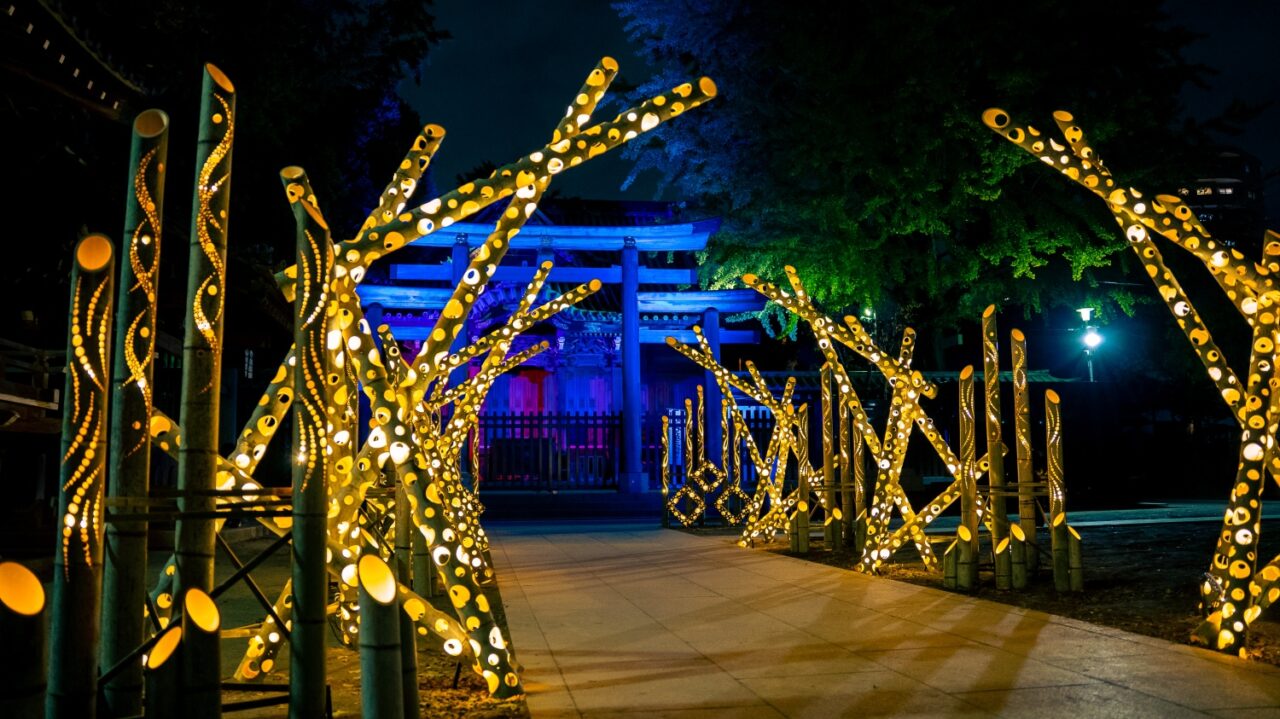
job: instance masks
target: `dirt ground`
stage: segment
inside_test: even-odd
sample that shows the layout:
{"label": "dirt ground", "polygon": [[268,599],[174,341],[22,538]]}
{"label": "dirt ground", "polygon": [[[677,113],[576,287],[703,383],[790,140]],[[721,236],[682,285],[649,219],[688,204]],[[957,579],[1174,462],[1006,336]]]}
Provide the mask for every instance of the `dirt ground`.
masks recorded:
{"label": "dirt ground", "polygon": [[[1084,593],[1056,593],[1048,568],[1043,568],[1026,591],[997,591],[994,586],[989,548],[984,541],[983,548],[987,560],[981,571],[981,587],[974,595],[981,598],[1087,621],[1189,645],[1191,631],[1199,624],[1197,587],[1210,562],[1220,524],[1201,522],[1154,524],[1125,524],[1077,527],[1083,539]],[[1280,612],[1264,613],[1251,627],[1247,654],[1255,660],[1280,666]],[[913,549],[902,550],[884,569],[885,578],[943,589],[941,575],[926,572]],[[802,558],[852,570],[858,559],[849,551],[829,552],[819,540],[811,543],[811,551]],[[1262,556],[1266,562],[1280,550],[1280,519],[1262,522]],[[791,555],[784,539],[763,545],[759,549]],[[1048,536],[1042,531],[1041,546],[1048,547]],[[726,534],[730,530],[701,530]]]}

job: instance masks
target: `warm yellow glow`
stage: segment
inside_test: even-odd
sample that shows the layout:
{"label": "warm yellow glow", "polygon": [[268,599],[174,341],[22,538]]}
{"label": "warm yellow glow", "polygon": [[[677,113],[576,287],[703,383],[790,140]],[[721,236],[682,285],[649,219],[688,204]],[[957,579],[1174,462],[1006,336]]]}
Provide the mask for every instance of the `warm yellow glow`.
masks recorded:
{"label": "warm yellow glow", "polygon": [[220,612],[215,602],[209,595],[199,588],[191,588],[185,593],[183,605],[184,613],[198,628],[207,633],[212,633],[218,631],[220,624]]}
{"label": "warm yellow glow", "polygon": [[135,119],[133,127],[135,133],[144,138],[153,138],[163,133],[168,127],[169,119],[166,113],[157,109],[149,109],[139,114]]}
{"label": "warm yellow glow", "polygon": [[154,670],[162,666],[172,655],[179,645],[182,635],[181,625],[175,625],[165,630],[146,658],[146,668]]}
{"label": "warm yellow glow", "polygon": [[75,253],[76,260],[82,270],[90,272],[100,270],[110,262],[113,254],[111,242],[107,237],[97,234],[91,234],[82,239],[76,248]]}
{"label": "warm yellow glow", "polygon": [[375,602],[385,605],[389,604],[396,600],[397,584],[394,574],[388,565],[380,558],[373,554],[366,554],[360,558],[358,572],[360,584]]}
{"label": "warm yellow glow", "polygon": [[15,562],[0,562],[0,603],[13,612],[27,616],[34,616],[43,609],[45,602],[45,594],[41,582],[28,568]]}

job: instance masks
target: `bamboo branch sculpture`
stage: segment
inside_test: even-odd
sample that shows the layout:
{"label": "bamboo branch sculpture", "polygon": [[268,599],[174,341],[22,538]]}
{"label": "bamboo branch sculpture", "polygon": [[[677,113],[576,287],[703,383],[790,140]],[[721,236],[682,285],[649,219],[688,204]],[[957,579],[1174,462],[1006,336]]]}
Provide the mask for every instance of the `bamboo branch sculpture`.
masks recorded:
{"label": "bamboo branch sculpture", "polygon": [[[1276,451],[1277,423],[1280,419],[1280,379],[1276,367],[1277,316],[1280,234],[1268,230],[1261,264],[1218,242],[1179,196],[1163,194],[1153,195],[1118,183],[1071,114],[1061,110],[1052,115],[1060,135],[1054,138],[1031,126],[1019,124],[1005,111],[994,107],[983,113],[983,122],[994,131],[1101,198],[1107,206],[1231,412],[1241,426],[1239,460],[1217,544],[1207,577],[1199,589],[1204,620],[1193,634],[1193,640],[1228,653],[1244,653],[1249,625],[1280,596],[1280,556],[1258,569],[1262,491],[1268,474],[1280,485],[1280,454]],[[1233,370],[1150,236],[1160,235],[1199,259],[1252,330],[1251,353],[1245,383]],[[1054,562],[1070,562],[1074,534],[1054,535]],[[1064,557],[1059,557],[1059,543],[1066,543]]]}
{"label": "bamboo branch sculpture", "polygon": [[[248,643],[235,677],[256,680],[275,669],[287,635],[291,645],[291,716],[319,716],[324,702],[324,623],[333,618],[350,646],[361,644],[361,558],[391,564],[389,600],[407,626],[371,638],[372,644],[412,647],[414,637],[437,643],[449,656],[467,656],[493,696],[510,697],[523,691],[508,632],[495,618],[490,592],[494,579],[477,487],[464,485],[462,468],[486,396],[499,376],[549,348],[545,342],[518,349],[528,329],[600,290],[595,279],[538,304],[552,265],[542,265],[506,324],[451,353],[472,307],[556,174],[606,152],[711,99],[717,92],[710,78],[682,84],[604,123],[589,123],[619,67],[605,57],[582,84],[545,147],[414,208],[407,206],[445,132],[436,124],[424,127],[354,238],[333,244],[313,190],[300,167],[283,171],[285,193],[297,221],[298,263],[278,276],[283,293],[295,304],[295,340],[228,456],[217,454],[230,165],[235,132],[235,96],[232,81],[211,65],[205,67],[195,193],[180,423],[154,408],[150,401],[164,150],[163,112],[139,117],[127,227],[130,260],[121,280],[122,365],[114,389],[124,398],[111,433],[116,442],[112,511],[124,514],[112,534],[124,538],[154,502],[145,495],[147,442],[179,460],[178,544],[151,594],[159,633],[149,638],[126,626],[102,656],[117,707],[146,707],[147,714],[173,714],[181,691],[218,693],[207,672],[183,671],[182,651],[199,651],[217,631],[212,559],[215,537],[229,513],[243,510],[276,535],[293,539],[294,574]],[[95,703],[106,446],[113,259],[109,240],[94,234],[79,244],[73,281],[71,351],[64,434],[63,530],[53,602],[55,660],[47,695],[50,716],[92,716]],[[479,247],[418,355],[407,361],[387,328],[371,328],[361,309],[358,286],[373,262],[498,200],[507,204],[493,231]],[[267,492],[252,476],[291,409],[295,428],[293,516],[264,513]],[[142,580],[122,560],[111,595],[113,614],[143,616]],[[393,703],[416,706],[412,663],[397,649],[394,674],[411,682]],[[373,419],[363,445],[357,437],[356,391],[369,397]],[[442,585],[452,607],[442,612],[409,587],[429,595]],[[451,384],[451,370],[478,359],[480,372]],[[172,624],[178,607],[185,607],[182,624]]]}
{"label": "bamboo branch sculpture", "polygon": [[[665,513],[688,526],[713,504],[726,524],[744,524],[740,542],[746,546],[787,532],[793,551],[807,551],[810,515],[821,510],[824,527],[843,526],[843,539],[859,552],[858,569],[874,573],[902,547],[913,546],[928,569],[939,568],[927,528],[956,501],[961,501],[961,521],[947,558],[946,585],[968,590],[977,587],[981,527],[989,528],[999,589],[1026,587],[1028,538],[1036,533],[1036,496],[1052,496],[1050,516],[1067,533],[1060,455],[1060,430],[1050,434],[1051,455],[1058,458],[1049,490],[1030,482],[1029,404],[1026,391],[1025,337],[1014,329],[1015,425],[1020,448],[1020,497],[1026,500],[1015,532],[1004,512],[1003,454],[995,308],[990,306],[983,315],[983,341],[986,456],[978,458],[973,367],[960,373],[960,455],[952,451],[920,402],[937,394],[937,387],[911,366],[916,336],[908,327],[895,356],[883,351],[855,317],[844,317],[843,325],[817,312],[793,268],[787,267],[788,292],[748,274],[743,282],[809,323],[825,360],[822,369],[822,465],[816,469],[809,461],[808,407],[792,407],[795,378],[789,379],[780,397],[774,397],[753,363],[745,364],[750,381],[718,364],[699,328],[694,326],[697,348],[668,337],[668,345],[713,375],[736,431],[724,455],[728,463],[745,453],[755,470],[756,486],[742,518],[721,508],[734,491],[743,495],[741,472],[731,472],[732,481],[711,483],[702,478],[726,476],[697,450],[702,417],[686,399],[686,474],[679,487],[671,486],[669,420],[663,423]],[[912,433],[918,428],[955,480],[917,513],[901,487],[901,474]],[[835,346],[842,345],[872,363],[888,381],[891,398],[884,433],[875,431]],[[737,404],[737,394],[769,410],[774,422],[763,458]],[[1082,589],[1081,570],[1055,565],[1055,579],[1065,588]],[[865,456],[876,466],[876,479],[869,502],[866,490]],[[789,459],[796,460],[795,487],[786,483]],[[1050,392],[1051,420],[1056,421],[1057,396]],[[889,526],[895,512],[903,521],[894,529]],[[839,546],[825,530],[828,548]],[[682,500],[692,503],[693,512],[683,511]],[[719,498],[710,501],[717,486],[723,486]]]}

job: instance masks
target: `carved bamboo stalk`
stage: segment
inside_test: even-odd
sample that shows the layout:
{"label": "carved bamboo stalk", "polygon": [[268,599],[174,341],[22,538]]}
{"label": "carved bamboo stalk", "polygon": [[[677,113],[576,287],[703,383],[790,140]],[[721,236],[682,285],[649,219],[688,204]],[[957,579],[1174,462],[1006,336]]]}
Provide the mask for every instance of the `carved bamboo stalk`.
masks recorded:
{"label": "carved bamboo stalk", "polygon": [[61,444],[62,458],[60,475],[58,548],[55,552],[52,598],[51,660],[46,702],[47,717],[96,717],[103,541],[103,504],[108,436],[108,389],[111,345],[114,257],[111,241],[105,235],[90,234],[77,243],[72,264],[70,321]]}
{"label": "carved bamboo stalk", "polygon": [[957,569],[957,588],[964,590],[976,589],[978,581],[978,521],[977,512],[976,463],[973,366],[966,366],[961,372],[959,378],[960,408],[960,460],[963,477],[961,488],[961,520],[957,532],[958,546]]}
{"label": "carved bamboo stalk", "polygon": [[1015,435],[1017,476],[1019,491],[1019,525],[1025,541],[1025,571],[1034,572],[1039,565],[1037,537],[1037,508],[1032,486],[1035,481],[1033,466],[1031,442],[1031,421],[1030,398],[1027,380],[1027,351],[1025,335],[1017,328],[1011,331],[1011,352],[1013,372]]}
{"label": "carved bamboo stalk", "polygon": [[1049,500],[1049,521],[1055,590],[1062,592],[1070,590],[1068,533],[1065,510],[1065,492],[1060,409],[1060,397],[1052,390],[1046,390],[1046,423],[1047,469]]}
{"label": "carved bamboo stalk", "polygon": [[179,451],[178,487],[180,512],[202,512],[201,518],[178,518],[175,532],[176,568],[174,597],[180,597],[186,587],[214,588],[215,520],[210,514],[217,508],[215,498],[208,493],[217,487],[218,437],[221,385],[221,366],[226,284],[226,247],[232,152],[235,128],[235,89],[230,80],[213,64],[205,64],[196,155],[197,173],[194,192],[187,286],[187,315],[184,334],[180,422],[185,432]]}
{"label": "carved bamboo stalk", "polygon": [[[293,384],[298,393],[294,403],[293,528],[293,614],[290,638],[292,657],[290,671],[290,717],[319,717],[325,705],[325,635],[328,580],[326,574],[327,506],[327,480],[330,464],[327,418],[332,415],[333,398],[328,389],[329,377],[336,373],[327,343],[327,314],[333,302],[330,281],[333,263],[332,245],[327,225],[312,202],[289,194],[297,228],[298,293],[294,303],[296,361]],[[286,187],[305,184],[305,172],[292,166],[280,172]]]}
{"label": "carved bamboo stalk", "polygon": [[1001,403],[997,324],[995,306],[991,305],[984,312],[982,317],[986,444],[989,467],[987,472],[992,522],[991,540],[994,554],[996,589],[1006,590],[1010,588],[1011,561],[1007,541],[1009,534],[1004,475],[1004,462],[1002,452]]}
{"label": "carved bamboo stalk", "polygon": [[[148,495],[150,466],[149,426],[152,408],[157,289],[159,274],[165,169],[167,164],[168,116],[154,108],[139,114],[133,124],[124,231],[128,261],[120,263],[115,326],[115,345],[118,349],[113,360],[108,489],[115,510],[132,513],[142,507],[134,502]],[[112,667],[144,641],[147,558],[147,522],[112,522],[107,527],[104,572],[104,618],[101,657],[101,666]],[[103,687],[105,705],[112,715],[129,716],[142,712],[142,664],[133,661]]]}

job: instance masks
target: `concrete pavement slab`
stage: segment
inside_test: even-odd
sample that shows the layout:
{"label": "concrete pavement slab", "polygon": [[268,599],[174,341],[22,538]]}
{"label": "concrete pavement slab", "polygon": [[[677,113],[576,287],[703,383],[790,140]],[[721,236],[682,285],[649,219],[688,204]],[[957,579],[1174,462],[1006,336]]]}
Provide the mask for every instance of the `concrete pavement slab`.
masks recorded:
{"label": "concrete pavement slab", "polygon": [[1082,717],[1280,716],[1280,669],[1083,622],[734,546],[731,540],[638,525],[583,522],[578,524],[494,523],[489,529],[512,636],[523,663],[533,717],[642,717],[1019,716]]}

